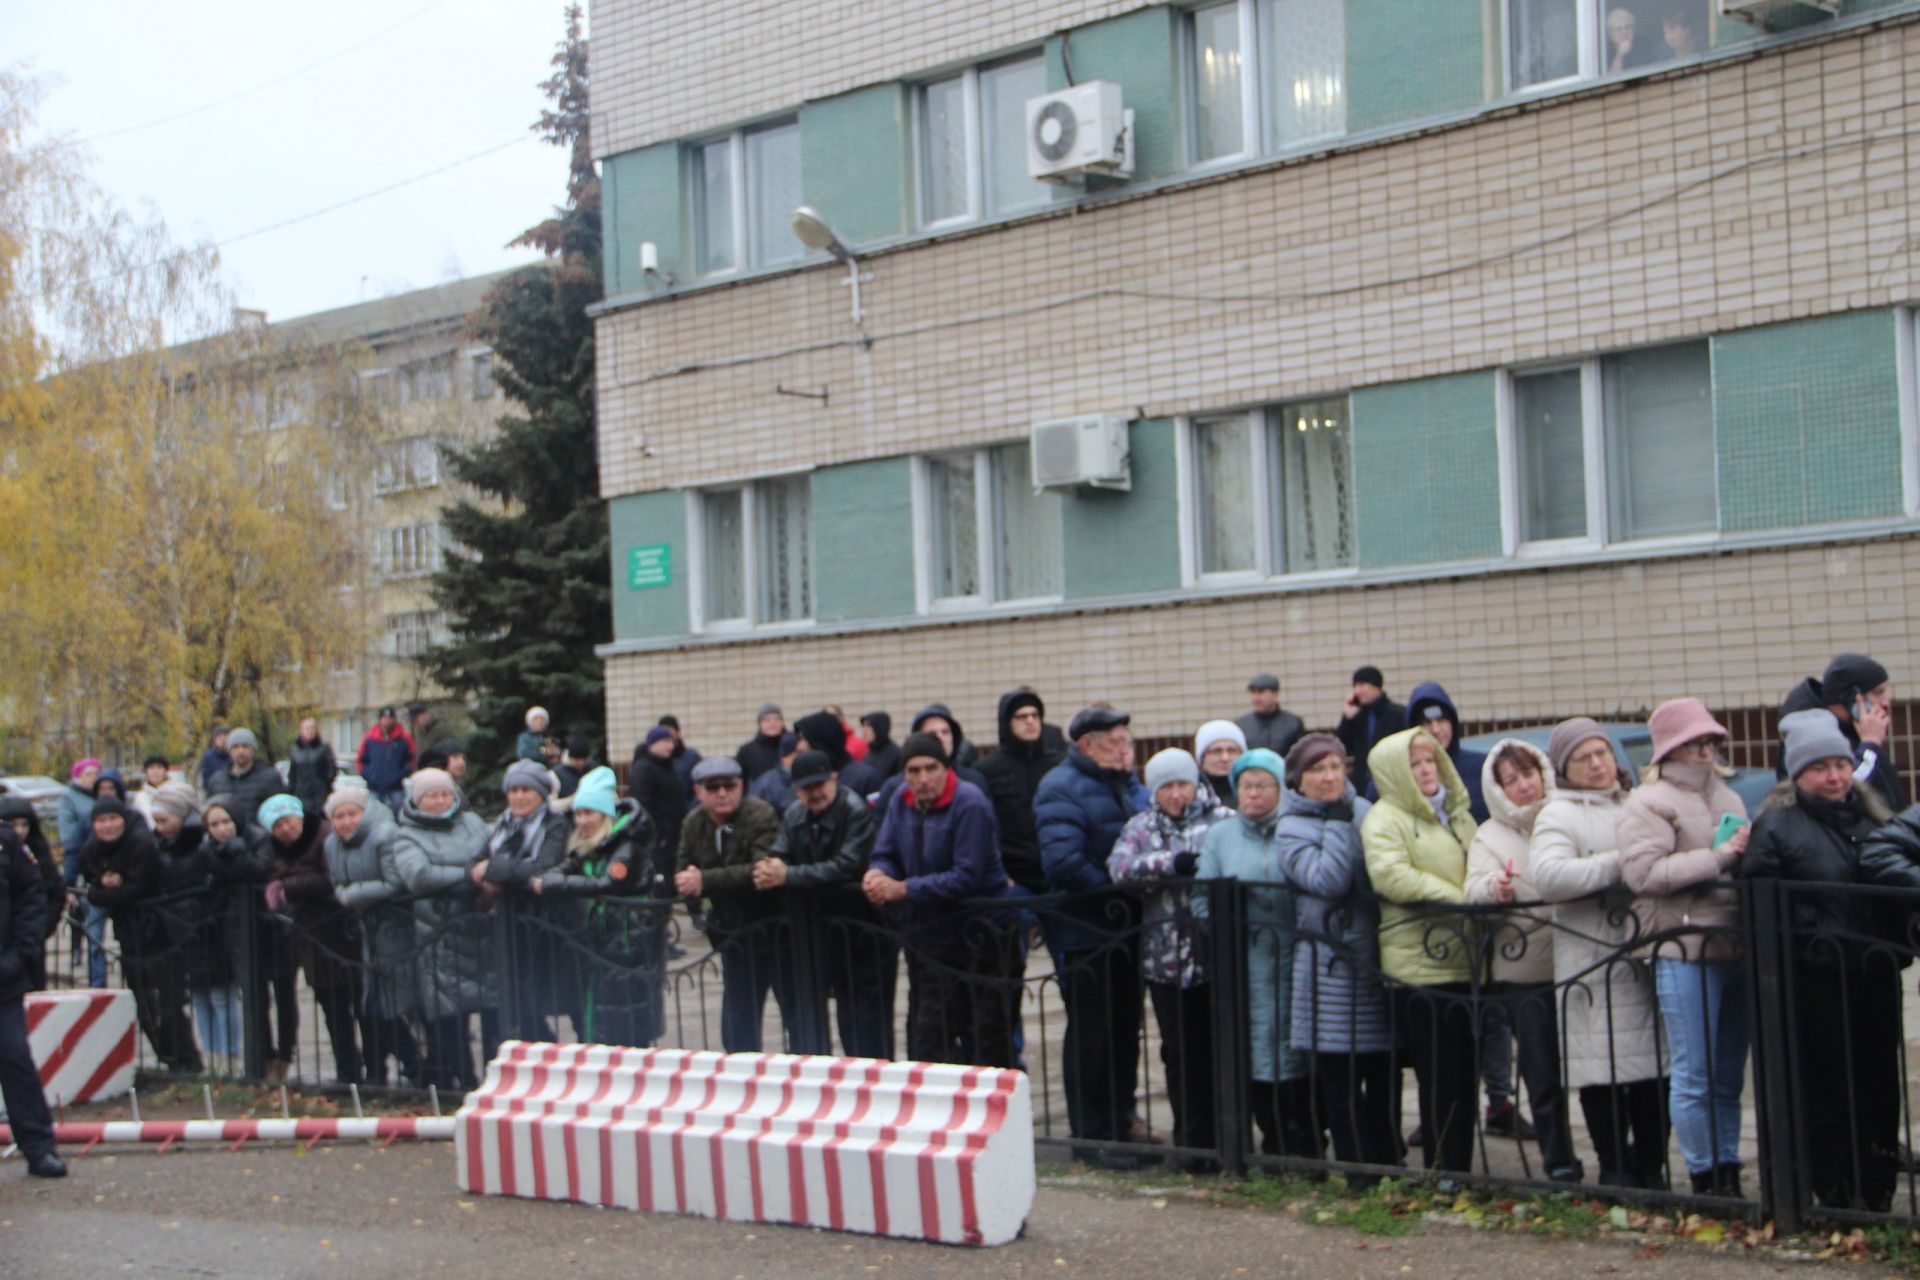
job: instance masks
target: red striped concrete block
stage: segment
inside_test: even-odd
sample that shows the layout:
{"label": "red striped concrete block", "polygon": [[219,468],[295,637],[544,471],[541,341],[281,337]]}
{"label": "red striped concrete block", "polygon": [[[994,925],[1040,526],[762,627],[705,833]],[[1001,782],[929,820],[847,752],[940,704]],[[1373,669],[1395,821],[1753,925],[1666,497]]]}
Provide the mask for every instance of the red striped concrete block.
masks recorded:
{"label": "red striped concrete block", "polygon": [[132,992],[122,989],[89,989],[36,992],[23,999],[30,1045],[48,1101],[62,1106],[124,1096],[133,1084],[137,1032]]}
{"label": "red striped concrete block", "polygon": [[468,1096],[454,1124],[458,1184],[468,1192],[560,1200],[741,1221],[794,1224],[970,1245],[1002,1244],[1017,1237],[1032,1205],[1035,1183],[1031,1104],[1027,1076],[1017,1071],[949,1065],[774,1054],[737,1054],[510,1041],[502,1044],[480,1088]]}

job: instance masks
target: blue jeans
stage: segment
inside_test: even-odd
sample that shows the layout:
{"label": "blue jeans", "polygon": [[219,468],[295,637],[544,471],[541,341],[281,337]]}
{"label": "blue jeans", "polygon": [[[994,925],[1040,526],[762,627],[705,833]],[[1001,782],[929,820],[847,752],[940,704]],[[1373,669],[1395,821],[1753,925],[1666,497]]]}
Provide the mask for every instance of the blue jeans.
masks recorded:
{"label": "blue jeans", "polygon": [[1694,962],[1660,957],[1655,963],[1656,992],[1671,1056],[1670,1113],[1673,1129],[1690,1174],[1706,1174],[1717,1166],[1739,1164],[1742,1086],[1749,1038],[1743,971],[1738,964]]}
{"label": "blue jeans", "polygon": [[243,1052],[243,1018],[239,986],[234,985],[211,987],[196,986],[191,989],[190,996],[194,1020],[204,1053],[238,1058]]}
{"label": "blue jeans", "polygon": [[107,910],[89,902],[85,904],[83,930],[88,942],[88,964],[89,986],[96,989],[105,988],[107,984],[107,957],[105,935],[108,918]]}

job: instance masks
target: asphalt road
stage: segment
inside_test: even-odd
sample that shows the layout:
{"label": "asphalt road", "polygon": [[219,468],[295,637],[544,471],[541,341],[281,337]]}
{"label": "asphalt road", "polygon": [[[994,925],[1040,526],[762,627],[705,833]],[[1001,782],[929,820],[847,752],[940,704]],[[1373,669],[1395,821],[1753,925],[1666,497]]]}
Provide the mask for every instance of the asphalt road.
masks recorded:
{"label": "asphalt road", "polygon": [[255,1277],[515,1276],[728,1277],[1040,1277],[1160,1280],[1211,1277],[1332,1277],[1376,1280],[1523,1277],[1664,1276],[1696,1280],[1746,1280],[1787,1272],[1810,1278],[1834,1273],[1828,1265],[1679,1247],[1649,1258],[1624,1241],[1550,1241],[1435,1226],[1404,1238],[1371,1239],[1342,1228],[1308,1225],[1289,1213],[1200,1203],[1104,1184],[1042,1187],[1025,1238],[997,1250],[969,1250],[792,1228],[749,1226],[528,1201],[466,1197],[453,1184],[450,1144],[322,1145],[309,1154],[287,1147],[98,1153],[75,1162],[73,1176],[60,1183],[26,1179],[17,1159],[0,1164],[0,1274],[11,1280],[138,1276]]}

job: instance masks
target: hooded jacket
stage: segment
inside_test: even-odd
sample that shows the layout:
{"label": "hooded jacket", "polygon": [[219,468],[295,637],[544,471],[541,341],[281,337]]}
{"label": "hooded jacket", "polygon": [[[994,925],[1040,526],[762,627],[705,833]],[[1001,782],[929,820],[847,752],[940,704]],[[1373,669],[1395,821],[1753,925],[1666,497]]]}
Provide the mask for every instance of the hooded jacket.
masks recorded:
{"label": "hooded jacket", "polygon": [[[152,832],[129,817],[120,838],[109,842],[91,834],[79,854],[80,869],[88,884],[88,901],[109,913],[122,954],[135,960],[164,947],[168,940],[161,915],[146,906],[162,892],[160,855]],[[106,873],[117,873],[121,881],[112,887],[102,883]]]}
{"label": "hooded jacket", "polygon": [[46,936],[50,938],[57,929],[61,916],[57,907],[63,898],[62,875],[31,802],[20,795],[0,796],[0,825],[5,825],[16,819],[24,818],[30,824],[23,845],[45,883],[47,910]]}
{"label": "hooded jacket", "polygon": [[[1103,769],[1077,748],[1071,748],[1062,762],[1045,775],[1035,796],[1034,807],[1043,865],[1049,889],[1088,896],[1111,884],[1107,862],[1120,832],[1132,815],[1145,811],[1150,801],[1143,784],[1130,771]],[[1114,898],[1102,897],[1065,904],[1043,921],[1051,944],[1063,952],[1091,951],[1109,944],[1119,922],[1110,915]]]}
{"label": "hooded jacket", "polygon": [[17,1003],[27,992],[45,986],[45,939],[51,932],[47,918],[54,916],[42,870],[27,845],[9,826],[0,825],[0,1003]]}
{"label": "hooded jacket", "polygon": [[[1839,723],[1840,729],[1854,749],[1855,779],[1872,787],[1891,811],[1897,812],[1906,806],[1905,786],[1898,767],[1884,745],[1876,746],[1863,742],[1850,719]],[[1778,711],[1781,717],[1803,710],[1829,707],[1829,702],[1818,677],[1807,677],[1787,694]],[[1785,782],[1784,743],[1776,744],[1775,761],[1776,776]]]}
{"label": "hooded jacket", "polygon": [[1047,892],[1047,879],[1042,861],[1034,803],[1042,779],[1065,758],[1065,749],[1048,743],[1044,730],[1039,740],[1027,743],[1012,733],[1012,716],[1022,707],[1033,706],[1045,720],[1045,705],[1038,695],[1016,691],[1002,695],[998,705],[999,749],[980,762],[979,769],[995,811],[1003,865],[1015,884],[1035,894]]}
{"label": "hooded jacket", "polygon": [[1747,818],[1745,804],[1709,764],[1666,759],[1658,767],[1658,777],[1630,792],[1617,823],[1622,880],[1635,894],[1634,909],[1645,935],[1681,930],[1676,937],[1658,943],[1655,958],[1729,962],[1738,958],[1739,896],[1729,881],[1737,856],[1723,855],[1712,847],[1715,832],[1725,813]]}
{"label": "hooded jacket", "polygon": [[1367,875],[1382,901],[1380,947],[1382,972],[1402,982],[1422,986],[1468,982],[1475,968],[1477,943],[1471,922],[1465,916],[1433,911],[1429,904],[1459,904],[1465,902],[1466,850],[1478,828],[1469,811],[1468,792],[1448,754],[1435,752],[1448,821],[1444,826],[1414,780],[1408,752],[1416,736],[1432,737],[1420,729],[1407,729],[1383,739],[1369,756],[1369,767],[1379,798],[1361,823]]}
{"label": "hooded jacket", "polygon": [[[1553,951],[1552,908],[1544,905],[1532,874],[1531,839],[1537,817],[1557,792],[1550,757],[1534,745],[1516,738],[1501,739],[1482,767],[1482,791],[1489,809],[1489,820],[1479,825],[1469,848],[1465,901],[1476,906],[1496,905],[1495,887],[1508,865],[1512,868],[1514,909],[1482,918],[1493,982],[1533,985],[1553,982]],[[1542,799],[1524,808],[1515,806],[1506,796],[1494,773],[1493,762],[1509,747],[1519,748],[1537,763],[1544,787]]]}
{"label": "hooded jacket", "polygon": [[929,705],[916,714],[910,726],[910,732],[920,732],[928,718],[937,717],[945,719],[952,728],[953,746],[950,763],[957,768],[973,770],[978,764],[978,752],[966,736],[961,724],[944,703],[935,702]]}
{"label": "hooded jacket", "polygon": [[[1792,781],[1777,785],[1760,807],[1746,853],[1735,863],[1734,874],[1744,879],[1785,881],[1793,951],[1800,964],[1823,971],[1860,970],[1870,963],[1883,966],[1896,959],[1905,967],[1908,907],[1896,902],[1876,903],[1861,895],[1820,893],[1814,886],[1825,884],[1869,884],[1920,889],[1920,812],[1912,808],[1890,820],[1877,790],[1856,779],[1846,799],[1837,803],[1800,793]],[[1894,946],[1873,956],[1875,947],[1891,940]]]}
{"label": "hooded jacket", "polygon": [[873,730],[874,738],[868,745],[866,764],[883,783],[899,773],[903,765],[899,745],[891,740],[891,716],[883,710],[866,713],[861,719]]}
{"label": "hooded jacket", "polygon": [[358,770],[372,792],[390,792],[401,788],[406,778],[415,770],[415,744],[405,729],[396,723],[390,735],[382,735],[377,721],[363,737],[356,756]]}
{"label": "hooded jacket", "polygon": [[1487,755],[1463,748],[1463,734],[1456,706],[1439,682],[1428,681],[1414,687],[1406,707],[1405,722],[1408,728],[1424,727],[1429,707],[1439,707],[1442,717],[1450,722],[1453,730],[1451,742],[1445,750],[1466,787],[1470,802],[1470,812],[1476,822],[1485,822],[1489,815],[1483,795],[1483,770]]}
{"label": "hooded jacket", "polygon": [[1651,971],[1637,955],[1639,921],[1629,909],[1621,871],[1619,818],[1626,792],[1577,790],[1562,786],[1536,819],[1530,846],[1532,878],[1542,898],[1552,904],[1556,930],[1553,950],[1558,1002],[1562,1011],[1563,1064],[1569,1087],[1628,1083],[1665,1075],[1665,1053],[1657,1027],[1657,1002]]}
{"label": "hooded jacket", "polygon": [[[849,747],[846,729],[832,712],[822,711],[802,718],[794,724],[795,733],[806,741],[806,749],[816,750],[825,755],[834,771],[838,774],[840,787],[863,800],[879,791],[883,780],[864,760],[855,757]],[[784,800],[773,806],[782,814],[795,798],[789,784]]]}

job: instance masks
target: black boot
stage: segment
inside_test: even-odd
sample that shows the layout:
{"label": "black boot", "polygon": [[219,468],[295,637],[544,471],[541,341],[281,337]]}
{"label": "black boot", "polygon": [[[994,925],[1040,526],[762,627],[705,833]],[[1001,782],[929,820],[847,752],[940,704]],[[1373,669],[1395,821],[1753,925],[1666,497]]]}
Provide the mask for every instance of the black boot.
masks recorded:
{"label": "black boot", "polygon": [[1730,1199],[1743,1200],[1745,1195],[1742,1185],[1742,1166],[1737,1163],[1716,1166],[1713,1172],[1714,1186],[1713,1193]]}
{"label": "black boot", "polygon": [[1692,1193],[1697,1196],[1710,1196],[1719,1194],[1720,1178],[1720,1171],[1717,1167],[1703,1173],[1690,1173]]}

